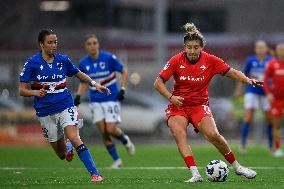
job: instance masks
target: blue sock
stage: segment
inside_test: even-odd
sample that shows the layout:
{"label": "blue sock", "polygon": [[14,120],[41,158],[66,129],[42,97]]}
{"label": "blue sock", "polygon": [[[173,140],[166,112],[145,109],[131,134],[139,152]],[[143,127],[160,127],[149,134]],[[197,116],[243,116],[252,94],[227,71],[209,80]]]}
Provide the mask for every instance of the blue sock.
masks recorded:
{"label": "blue sock", "polygon": [[114,161],[118,160],[119,158],[115,145],[116,144],[108,144],[110,145],[106,145],[107,150],[109,154],[110,154]]}
{"label": "blue sock", "polygon": [[124,145],[127,144],[128,140],[127,141],[126,136],[123,132],[121,135],[116,138],[121,141]]}
{"label": "blue sock", "polygon": [[268,145],[270,149],[273,147],[273,138],[272,129],[272,125],[270,124],[268,125],[267,126],[266,131],[268,139]]}
{"label": "blue sock", "polygon": [[84,164],[87,170],[91,175],[96,174],[96,175],[100,175],[97,169],[94,161],[89,151],[85,145],[84,144],[80,144],[82,145],[78,146],[76,150],[78,155],[80,159]]}
{"label": "blue sock", "polygon": [[249,129],[250,125],[248,123],[244,122],[241,126],[241,142],[242,146],[245,146],[247,142],[248,132],[249,134]]}

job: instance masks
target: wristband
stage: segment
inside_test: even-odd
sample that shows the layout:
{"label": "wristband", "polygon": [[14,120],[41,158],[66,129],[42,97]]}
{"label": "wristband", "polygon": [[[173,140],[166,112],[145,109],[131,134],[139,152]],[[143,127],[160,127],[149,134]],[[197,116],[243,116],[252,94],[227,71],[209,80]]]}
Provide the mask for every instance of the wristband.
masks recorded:
{"label": "wristband", "polygon": [[94,87],[96,83],[96,81],[92,80],[90,84],[90,85]]}
{"label": "wristband", "polygon": [[172,94],[169,99],[169,101],[170,101],[173,95],[174,94]]}

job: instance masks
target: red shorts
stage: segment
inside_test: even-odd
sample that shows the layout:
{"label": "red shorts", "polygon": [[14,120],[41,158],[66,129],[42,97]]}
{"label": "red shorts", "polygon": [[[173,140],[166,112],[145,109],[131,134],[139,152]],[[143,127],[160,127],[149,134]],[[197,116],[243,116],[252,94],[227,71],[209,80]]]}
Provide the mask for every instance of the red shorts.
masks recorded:
{"label": "red shorts", "polygon": [[272,102],[270,110],[270,114],[272,118],[278,118],[282,116],[283,114],[284,104],[284,100],[278,100],[276,99]]}
{"label": "red shorts", "polygon": [[198,131],[197,127],[202,118],[208,116],[213,117],[210,107],[206,105],[201,105],[199,106],[181,107],[179,107],[171,106],[166,109],[166,114],[167,120],[172,116],[180,115],[181,116],[185,117],[193,126],[196,132],[198,132]]}

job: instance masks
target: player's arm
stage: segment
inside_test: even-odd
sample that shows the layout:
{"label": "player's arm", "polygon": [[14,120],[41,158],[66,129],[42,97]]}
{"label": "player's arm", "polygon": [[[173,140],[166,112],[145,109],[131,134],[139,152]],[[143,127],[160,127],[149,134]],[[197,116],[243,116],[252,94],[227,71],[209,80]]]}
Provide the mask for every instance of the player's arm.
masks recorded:
{"label": "player's arm", "polygon": [[118,100],[120,101],[124,100],[125,97],[124,97],[126,89],[127,82],[128,76],[128,72],[126,68],[123,68],[121,74],[121,79],[120,84],[121,88],[119,93],[117,97]]}
{"label": "player's arm", "polygon": [[126,68],[123,68],[122,72],[121,73],[121,82],[120,83],[121,89],[124,89],[125,91],[127,84],[128,72]]}
{"label": "player's arm", "polygon": [[32,90],[28,88],[29,86],[29,84],[24,82],[19,82],[19,94],[20,96],[29,97],[35,96],[40,97],[44,97],[46,94],[46,90],[42,88],[43,89],[37,90]]}
{"label": "player's arm", "polygon": [[245,74],[238,70],[232,68],[224,75],[235,80],[242,82],[242,83],[251,85],[256,86],[263,86],[263,81],[255,80],[257,79],[252,79],[248,78]]}
{"label": "player's arm", "polygon": [[185,99],[179,96],[176,96],[169,92],[167,88],[166,87],[164,80],[161,78],[159,77],[155,80],[154,85],[155,89],[164,97],[171,102],[176,106],[181,106],[183,105],[183,101]]}
{"label": "player's arm", "polygon": [[76,77],[82,81],[85,82],[91,86],[94,87],[101,93],[104,92],[101,90],[106,90],[107,94],[110,94],[110,90],[106,87],[101,85],[93,80],[87,75],[84,73],[80,71],[74,75],[76,76]]}
{"label": "player's arm", "polygon": [[274,99],[274,97],[271,91],[271,89],[269,83],[269,79],[271,79],[273,72],[273,68],[270,63],[269,63],[266,70],[265,69],[264,80],[264,88],[263,86],[266,95],[269,101],[272,102]]}

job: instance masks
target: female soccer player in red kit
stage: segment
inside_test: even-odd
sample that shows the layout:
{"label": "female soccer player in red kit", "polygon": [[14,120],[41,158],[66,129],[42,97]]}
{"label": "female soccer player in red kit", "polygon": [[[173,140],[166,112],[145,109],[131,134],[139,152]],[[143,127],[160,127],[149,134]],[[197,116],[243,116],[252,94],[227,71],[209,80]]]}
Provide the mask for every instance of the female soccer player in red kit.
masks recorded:
{"label": "female soccer player in red kit", "polygon": [[276,46],[276,56],[277,58],[271,61],[268,65],[265,72],[264,81],[264,89],[268,99],[271,103],[270,115],[272,120],[273,130],[273,140],[275,148],[275,150],[273,154],[275,157],[280,157],[284,156],[284,154],[281,148],[280,135],[281,117],[283,116],[284,102],[284,84],[283,86],[284,80],[284,43],[281,43]]}
{"label": "female soccer player in red kit", "polygon": [[[184,51],[177,54],[172,57],[161,71],[154,84],[157,91],[164,97],[169,100],[169,104],[166,110],[166,114],[168,121],[168,125],[175,139],[179,151],[185,162],[186,166],[190,169],[193,177],[185,182],[201,182],[203,180],[197,168],[193,154],[187,140],[187,127],[190,122],[193,125],[196,131],[202,133],[207,140],[215,146],[218,150],[233,167],[237,175],[242,175],[245,177],[250,179],[255,177],[257,173],[252,170],[242,166],[238,163],[234,155],[223,136],[219,134],[218,130],[216,126],[209,106],[208,87],[209,83],[214,75],[219,74],[223,75],[250,85],[262,85],[262,82],[254,79],[249,79],[241,72],[229,67],[223,60],[203,51],[204,43],[204,37],[193,23],[187,23],[184,27],[186,31],[184,38]],[[175,81],[173,92],[169,92],[164,83],[169,80],[172,75]]]}

